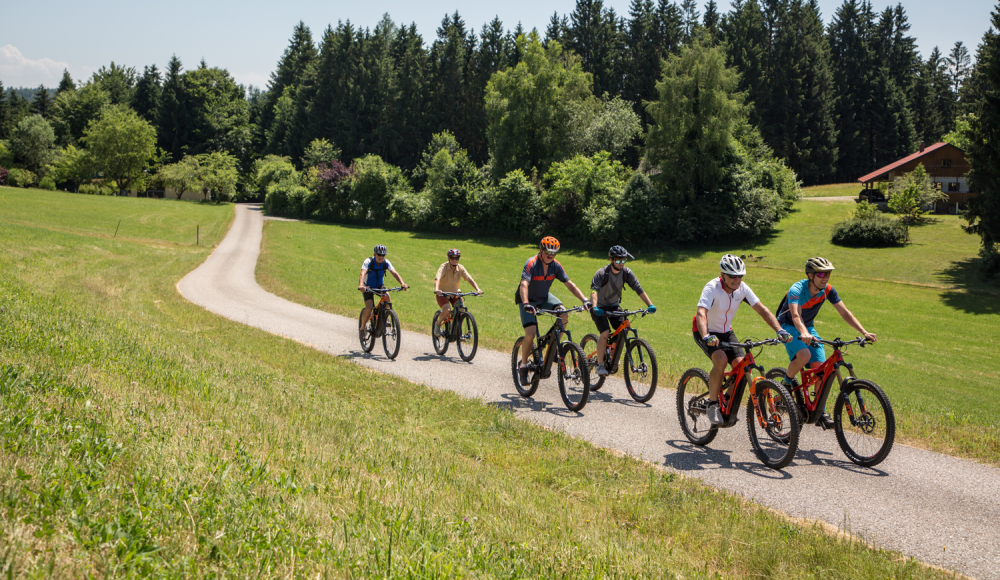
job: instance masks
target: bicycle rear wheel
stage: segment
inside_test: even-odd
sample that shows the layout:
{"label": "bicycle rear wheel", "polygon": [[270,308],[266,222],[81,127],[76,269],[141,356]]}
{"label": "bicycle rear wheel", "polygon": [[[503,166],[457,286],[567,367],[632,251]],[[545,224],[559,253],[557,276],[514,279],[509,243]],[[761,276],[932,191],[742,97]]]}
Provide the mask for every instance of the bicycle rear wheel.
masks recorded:
{"label": "bicycle rear wheel", "polygon": [[677,388],[676,403],[679,423],[685,435],[693,444],[701,446],[706,445],[712,441],[718,433],[718,427],[711,424],[707,416],[707,412],[709,389],[709,378],[707,373],[699,368],[691,368],[682,375]]}
{"label": "bicycle rear wheel", "polygon": [[458,332],[457,345],[460,357],[466,362],[470,362],[475,356],[478,346],[478,329],[475,319],[471,313],[465,312],[461,312],[456,317],[456,321],[452,324],[459,324]]}
{"label": "bicycle rear wheel", "polygon": [[442,311],[438,310],[433,317],[432,321],[431,330],[432,341],[435,353],[441,356],[445,355],[449,347],[449,341],[447,336],[441,335],[445,330],[439,323]]}
{"label": "bicycle rear wheel", "polygon": [[401,330],[398,317],[394,310],[387,309],[384,318],[384,327],[382,337],[383,345],[386,356],[390,359],[395,359],[399,352],[401,336]]}
{"label": "bicycle rear wheel", "polygon": [[558,383],[561,396],[568,409],[578,412],[583,409],[588,400],[590,385],[589,369],[585,359],[583,351],[580,346],[572,342],[565,342],[559,345],[561,357],[557,371],[558,375]]}
{"label": "bicycle rear wheel", "polygon": [[640,338],[635,338],[629,342],[625,357],[624,374],[626,386],[631,396],[637,402],[644,403],[651,399],[655,392],[657,384],[657,365],[655,355],[648,342]]}
{"label": "bicycle rear wheel", "polygon": [[[606,377],[597,375],[596,368],[598,363],[597,356],[598,336],[594,334],[585,335],[580,344],[585,356],[586,361],[590,370],[593,382],[590,389],[592,391],[598,391],[604,384]],[[609,365],[611,361],[604,361]]]}
{"label": "bicycle rear wheel", "polygon": [[375,320],[374,311],[363,329],[361,329],[361,321],[364,315],[364,307],[359,314],[359,320],[358,324],[359,328],[359,338],[363,352],[370,353],[373,350],[375,342],[374,321]]}
{"label": "bicycle rear wheel", "polygon": [[794,408],[791,396],[785,387],[769,379],[761,379],[756,382],[756,395],[750,397],[746,410],[746,419],[750,441],[756,455],[765,465],[774,469],[783,469],[791,462],[797,449],[800,429],[798,415]]}
{"label": "bicycle rear wheel", "polygon": [[529,357],[528,380],[523,384],[520,382],[518,369],[521,358],[521,347],[524,337],[518,338],[514,345],[511,356],[511,366],[513,382],[518,393],[525,398],[530,398],[536,391],[538,387],[540,379],[539,371],[541,364],[537,351],[533,351],[531,357]]}
{"label": "bicycle rear wheel", "polygon": [[856,464],[867,467],[872,467],[882,462],[888,456],[894,443],[895,429],[894,411],[884,391],[876,384],[867,380],[855,379],[850,381],[837,398],[834,411],[834,428],[839,445],[849,459]]}

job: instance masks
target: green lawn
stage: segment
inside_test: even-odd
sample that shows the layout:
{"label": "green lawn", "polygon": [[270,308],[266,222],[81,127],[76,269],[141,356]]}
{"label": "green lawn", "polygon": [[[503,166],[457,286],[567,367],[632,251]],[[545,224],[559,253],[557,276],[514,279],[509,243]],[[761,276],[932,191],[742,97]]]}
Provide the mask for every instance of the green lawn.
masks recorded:
{"label": "green lawn", "polygon": [[850,196],[856,198],[863,187],[859,182],[850,182],[849,183],[831,184],[806,187],[802,187],[802,193],[804,197],[833,197]]}
{"label": "green lawn", "polygon": [[[516,420],[511,412],[385,376],[267,333],[220,318],[184,301],[175,290],[176,281],[204,260],[231,220],[232,208],[170,201],[152,202],[0,188],[4,212],[0,214],[0,440],[0,568],[12,577],[526,577],[663,577],[810,578],[815,577],[944,578],[947,574],[852,540],[832,537],[817,526],[795,524],[768,510],[541,427]],[[183,244],[165,216],[175,210],[207,228],[202,247]],[[282,223],[293,227],[281,239],[304,241],[301,232],[338,232],[340,236],[366,237],[366,231]],[[136,218],[129,238],[108,238],[103,225],[125,213]]]}
{"label": "green lawn", "polygon": [[[726,252],[764,257],[750,264],[746,281],[772,310],[791,284],[804,277],[801,270],[807,257],[824,254],[839,268],[831,279],[848,306],[881,341],[872,348],[848,350],[860,376],[875,380],[887,390],[897,412],[900,441],[986,462],[1000,463],[1000,430],[995,419],[1000,408],[995,395],[1000,384],[993,345],[980,339],[995,336],[1000,325],[1000,292],[975,278],[970,262],[978,248],[978,238],[963,233],[956,216],[945,216],[911,230],[912,243],[905,247],[873,250],[839,248],[829,243],[830,226],[846,217],[850,203],[804,200],[770,238],[738,246],[636,253],[639,259],[631,264],[659,312],[636,323],[642,335],[651,341],[660,363],[662,384],[670,386],[687,367],[706,365],[703,356],[691,341],[691,317],[704,282],[716,275],[719,256]],[[388,246],[390,260],[414,290],[393,299],[405,327],[426,334],[436,306],[432,296],[433,278],[449,247],[460,247],[465,265],[488,294],[468,302],[477,319],[483,344],[505,352],[522,332],[512,299],[524,261],[536,251],[532,246],[488,238],[460,239],[439,235],[320,224],[270,221],[265,224],[264,244],[257,278],[267,289],[298,302],[354,318],[362,304],[356,288],[361,263],[377,242]],[[573,280],[584,289],[605,259],[600,252],[565,250],[559,257]],[[853,337],[856,333],[828,306],[817,319],[817,329],[825,338]],[[740,336],[769,337],[773,332],[747,308],[734,325]],[[577,340],[594,328],[588,316],[576,315],[569,326]],[[783,349],[769,349],[761,359],[767,367],[788,364]],[[568,304],[572,295],[558,283],[552,288]],[[624,305],[637,308],[639,301],[629,290]],[[670,394],[662,393],[653,400],[668,405]]]}

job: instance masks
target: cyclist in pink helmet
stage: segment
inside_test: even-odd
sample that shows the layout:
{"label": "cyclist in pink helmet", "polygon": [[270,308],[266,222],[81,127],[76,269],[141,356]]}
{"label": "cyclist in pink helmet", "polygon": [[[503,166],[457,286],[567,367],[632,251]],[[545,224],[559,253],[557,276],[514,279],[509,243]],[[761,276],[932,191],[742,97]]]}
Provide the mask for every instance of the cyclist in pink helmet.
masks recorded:
{"label": "cyclist in pink helmet", "polygon": [[452,307],[461,302],[461,298],[454,296],[441,296],[442,292],[451,292],[456,293],[460,292],[460,285],[463,278],[471,283],[479,295],[484,294],[467,270],[459,263],[461,256],[460,250],[454,248],[447,251],[448,261],[440,265],[434,280],[436,298],[438,305],[442,311],[439,321],[442,327],[451,320]]}

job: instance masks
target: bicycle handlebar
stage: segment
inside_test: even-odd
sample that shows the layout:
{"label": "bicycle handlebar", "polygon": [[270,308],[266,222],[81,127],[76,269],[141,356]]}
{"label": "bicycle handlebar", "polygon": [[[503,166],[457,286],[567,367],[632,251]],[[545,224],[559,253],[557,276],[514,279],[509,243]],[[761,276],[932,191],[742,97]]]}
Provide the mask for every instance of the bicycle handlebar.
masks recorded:
{"label": "bicycle handlebar", "polygon": [[559,316],[566,313],[570,313],[584,311],[587,309],[582,306],[578,306],[570,309],[556,310],[545,310],[536,308],[535,310],[536,314],[544,314],[552,316]]}
{"label": "bicycle handlebar", "polygon": [[742,348],[749,351],[754,348],[764,345],[776,345],[781,343],[776,337],[757,342],[747,341],[742,343],[720,342],[718,346],[725,348]]}
{"label": "bicycle handlebar", "polygon": [[458,293],[454,292],[447,292],[442,291],[438,292],[435,292],[436,295],[447,296],[465,297],[466,296],[477,296],[481,295],[477,292]]}
{"label": "bicycle handlebar", "polygon": [[398,287],[379,289],[369,288],[365,291],[375,294],[387,294],[393,291],[403,290],[402,286]]}
{"label": "bicycle handlebar", "polygon": [[814,336],[813,339],[823,344],[829,345],[835,348],[841,348],[848,345],[857,344],[863,348],[869,343],[865,337],[856,337],[856,339],[849,341],[844,341],[839,338],[837,338],[833,341],[824,340]]}

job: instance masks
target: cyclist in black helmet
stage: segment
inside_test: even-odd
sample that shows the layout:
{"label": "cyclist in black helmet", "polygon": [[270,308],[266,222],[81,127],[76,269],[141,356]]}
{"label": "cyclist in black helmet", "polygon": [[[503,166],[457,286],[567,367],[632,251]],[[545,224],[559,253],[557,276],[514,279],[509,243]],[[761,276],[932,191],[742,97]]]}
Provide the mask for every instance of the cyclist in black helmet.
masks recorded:
{"label": "cyclist in black helmet", "polygon": [[363,292],[365,308],[359,328],[359,333],[365,329],[374,307],[374,295],[370,289],[380,289],[384,287],[384,276],[387,271],[393,275],[404,289],[408,289],[408,285],[404,283],[400,276],[386,257],[387,250],[384,245],[379,244],[373,248],[373,256],[366,259],[361,268],[358,290]]}
{"label": "cyclist in black helmet", "polygon": [[623,324],[622,316],[615,316],[615,312],[621,311],[620,304],[625,283],[635,291],[646,305],[650,313],[654,313],[656,309],[642,288],[633,272],[624,265],[628,259],[635,259],[622,246],[616,245],[609,249],[610,264],[602,267],[595,273],[591,286],[591,302],[594,306],[591,311],[591,315],[600,335],[596,351],[598,363],[596,370],[599,376],[605,376],[609,374],[605,366],[604,356],[611,330]]}

